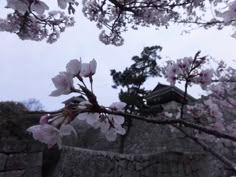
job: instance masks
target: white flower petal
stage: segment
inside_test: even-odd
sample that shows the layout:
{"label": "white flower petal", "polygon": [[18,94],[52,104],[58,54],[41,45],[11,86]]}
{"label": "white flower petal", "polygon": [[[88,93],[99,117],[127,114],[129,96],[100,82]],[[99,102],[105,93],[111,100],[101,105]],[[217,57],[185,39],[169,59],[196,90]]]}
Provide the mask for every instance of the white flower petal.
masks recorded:
{"label": "white flower petal", "polygon": [[94,58],[91,62],[90,60],[89,66],[91,75],[95,74],[97,65],[97,63],[95,59]]}
{"label": "white flower petal", "polygon": [[122,102],[115,102],[110,105],[110,109],[117,111],[122,111],[122,108],[123,110],[126,105],[126,103]]}
{"label": "white flower petal", "polygon": [[91,126],[96,129],[97,129],[101,127],[101,123],[102,122],[98,121],[96,122]]}
{"label": "white flower petal", "polygon": [[62,136],[71,135],[73,133],[75,133],[73,134],[77,136],[77,133],[73,126],[72,126],[68,124],[66,125],[61,126],[60,131],[60,135]]}
{"label": "white flower petal", "polygon": [[90,73],[89,64],[87,63],[83,63],[81,69],[80,75],[83,77],[88,77]]}
{"label": "white flower petal", "polygon": [[102,133],[106,133],[109,129],[110,128],[110,124],[106,121],[102,121],[104,122],[101,122],[100,126],[101,130]]}
{"label": "white flower petal", "polygon": [[49,96],[54,96],[54,97],[62,95],[61,94],[61,90],[54,90],[54,92],[53,90]]}
{"label": "white flower petal", "polygon": [[66,70],[69,74],[70,73],[75,76],[76,75],[80,73],[82,62],[81,64],[81,59],[80,61],[76,59],[74,59],[70,61],[66,66]]}
{"label": "white flower petal", "polygon": [[116,140],[117,136],[116,132],[112,129],[110,129],[110,130],[106,132],[105,136],[108,141],[112,141],[111,142]]}
{"label": "white flower petal", "polygon": [[41,124],[45,124],[48,123],[48,119],[50,118],[48,114],[46,115],[41,116],[39,123]]}
{"label": "white flower petal", "polygon": [[67,6],[67,1],[63,0],[57,0],[58,4],[58,5],[61,9],[65,9]]}
{"label": "white flower petal", "polygon": [[6,8],[10,8],[22,13],[25,13],[27,10],[28,12],[29,2],[28,0],[7,0],[7,3]]}
{"label": "white flower petal", "polygon": [[115,124],[123,124],[125,120],[124,117],[120,116],[112,116],[113,119]]}
{"label": "white flower petal", "polygon": [[44,2],[40,1],[35,1],[33,4],[32,2],[31,9],[32,10],[39,14],[39,15],[43,15],[45,11],[45,10],[49,10],[49,8]]}
{"label": "white flower petal", "polygon": [[88,116],[86,120],[86,122],[90,125],[94,125],[97,121],[98,123],[99,118],[99,114],[94,113],[96,114],[89,113],[91,114],[88,114]]}
{"label": "white flower petal", "polygon": [[94,58],[91,62],[90,60],[90,63],[83,63],[82,66],[80,75],[83,77],[90,77],[95,74],[97,65],[97,63],[95,59]]}
{"label": "white flower petal", "polygon": [[115,128],[117,134],[124,135],[126,132],[126,130],[120,125],[116,125]]}
{"label": "white flower petal", "polygon": [[45,124],[41,125],[36,125],[31,127],[26,130],[34,135],[33,136],[34,139],[46,144],[50,145],[54,145],[57,144],[59,136],[59,130],[56,128],[48,124]]}
{"label": "white flower petal", "polygon": [[73,88],[73,75],[69,73],[65,72],[60,72],[58,75],[53,78],[52,79],[52,80],[54,84],[57,89],[58,90],[53,91],[50,95],[51,96],[58,96],[63,94],[67,94],[71,93],[71,89]]}

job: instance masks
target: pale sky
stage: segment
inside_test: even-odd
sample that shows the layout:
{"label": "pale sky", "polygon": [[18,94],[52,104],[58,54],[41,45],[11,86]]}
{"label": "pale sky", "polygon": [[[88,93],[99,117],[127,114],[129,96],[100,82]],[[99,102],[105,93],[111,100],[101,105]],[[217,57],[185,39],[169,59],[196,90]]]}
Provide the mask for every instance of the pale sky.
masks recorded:
{"label": "pale sky", "polygon": [[[137,31],[130,30],[124,34],[125,42],[122,47],[107,46],[100,42],[98,38],[100,31],[96,28],[95,24],[87,20],[81,12],[75,17],[77,24],[73,27],[67,29],[56,43],[52,44],[48,44],[44,41],[39,42],[29,41],[21,41],[16,35],[4,32],[0,32],[0,49],[1,53],[0,64],[0,101],[23,101],[32,98],[38,99],[44,106],[45,110],[53,111],[62,107],[61,102],[73,95],[69,95],[58,97],[53,97],[47,96],[55,89],[51,79],[61,71],[65,71],[65,66],[68,60],[82,57],[83,62],[88,62],[95,57],[98,63],[97,72],[94,77],[94,90],[100,103],[104,105],[108,105],[115,101],[118,101],[117,90],[111,89],[112,79],[110,75],[110,69],[122,70],[131,64],[131,57],[135,55],[139,55],[145,46],[160,45],[164,48],[160,55],[164,58],[178,59],[187,56],[193,56],[198,50],[202,50],[202,55],[209,55],[217,59],[221,59],[232,65],[235,58],[236,39],[231,37],[229,28],[220,31],[215,29],[206,30],[202,29],[197,29],[190,32],[190,34],[181,35],[181,31],[184,29],[183,26],[172,26],[168,29],[155,30],[151,28],[144,28]],[[155,87],[158,82],[164,82],[158,78],[147,83],[146,88],[151,89]],[[192,89],[191,94],[196,97],[202,93],[197,89]],[[0,4],[1,11],[4,6],[3,0]],[[0,19],[4,15],[0,13]]]}

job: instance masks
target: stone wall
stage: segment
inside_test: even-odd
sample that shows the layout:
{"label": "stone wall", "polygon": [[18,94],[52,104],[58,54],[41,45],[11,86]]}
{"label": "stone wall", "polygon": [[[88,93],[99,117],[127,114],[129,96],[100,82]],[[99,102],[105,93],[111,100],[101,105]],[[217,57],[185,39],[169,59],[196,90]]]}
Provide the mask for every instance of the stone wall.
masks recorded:
{"label": "stone wall", "polygon": [[[132,125],[129,132],[127,137],[125,139],[124,144],[124,148],[123,152],[126,153],[136,154],[143,153],[153,153],[169,151],[176,152],[186,152],[201,153],[203,152],[202,148],[195,143],[185,137],[182,133],[175,129],[169,126],[165,125],[160,125],[148,123],[138,120],[132,120]],[[115,152],[119,152],[120,145],[122,136],[119,136],[115,142],[111,142],[107,141],[103,134],[98,130],[88,125],[83,121],[74,120],[73,124],[78,134],[77,140],[72,137],[64,138],[64,139],[68,140],[63,142],[69,146],[76,146],[82,148],[97,150],[110,151]],[[193,133],[191,129],[189,129],[189,133]]]}
{"label": "stone wall", "polygon": [[[184,152],[191,153],[189,152],[198,153],[203,153],[203,151],[201,147],[187,138],[180,132],[174,128],[170,126],[164,125],[160,125],[148,123],[138,120],[132,120],[132,125],[130,129],[130,131],[125,141],[124,148],[124,152],[129,153],[133,153],[137,154],[142,153],[167,152],[171,151],[172,152],[181,152],[186,153]],[[189,128],[188,133],[194,133]]]}
{"label": "stone wall", "polygon": [[0,177],[41,177],[42,171],[42,146],[38,143],[34,141],[22,140],[22,141],[14,139],[10,140],[1,140],[0,143]]}
{"label": "stone wall", "polygon": [[208,168],[204,168],[208,166],[207,156],[203,154],[196,154],[168,152],[158,153],[155,154],[129,155],[102,151],[88,150],[80,148],[68,147],[64,147],[62,151],[60,160],[52,177],[209,177]]}

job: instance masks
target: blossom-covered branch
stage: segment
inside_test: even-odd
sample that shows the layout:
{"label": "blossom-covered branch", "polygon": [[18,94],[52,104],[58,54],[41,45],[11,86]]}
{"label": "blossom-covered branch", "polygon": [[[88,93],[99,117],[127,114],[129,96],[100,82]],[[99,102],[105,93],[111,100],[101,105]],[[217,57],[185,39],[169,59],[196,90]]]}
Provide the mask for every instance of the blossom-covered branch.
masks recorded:
{"label": "blossom-covered branch", "polygon": [[[129,114],[122,111],[126,104],[121,102],[112,104],[108,107],[100,106],[92,89],[93,81],[93,76],[96,71],[97,64],[94,59],[88,63],[84,63],[80,60],[74,59],[69,62],[66,66],[66,71],[60,73],[52,79],[56,89],[49,95],[54,96],[58,96],[75,92],[83,96],[83,101],[79,103],[74,103],[66,106],[61,112],[48,116],[48,123],[56,122],[56,128],[59,128],[63,125],[67,125],[76,118],[80,120],[85,120],[87,123],[95,128],[100,128],[101,132],[105,133],[107,139],[114,141],[118,134],[125,134],[125,129],[121,127],[124,122],[124,117],[141,120],[150,123],[164,125],[182,125],[187,128],[191,128],[216,137],[236,141],[234,134],[229,134],[229,132],[222,128],[218,130],[210,127],[212,121],[216,121],[217,125],[219,120],[224,121],[221,113],[217,105],[209,100],[197,104],[198,111],[196,111],[196,106],[194,105],[186,107],[186,111],[183,112],[181,108],[182,115],[178,117],[176,115],[165,112],[158,115],[159,119],[149,117],[147,118],[140,115]],[[212,83],[213,74],[213,70],[204,69],[204,65],[207,63],[206,57],[199,57],[200,53],[198,52],[193,59],[190,57],[177,60],[176,63],[168,61],[166,66],[162,69],[167,79],[173,84],[175,80],[184,81],[189,85],[193,84],[200,84],[204,90]],[[208,126],[201,124],[201,118],[204,113],[209,121]],[[74,77],[80,82],[79,88],[74,88]],[[91,87],[87,86],[84,81],[88,77]],[[200,124],[193,123],[194,119],[200,120]],[[231,131],[235,131],[234,127],[231,126]],[[201,113],[198,113],[200,109]]]}
{"label": "blossom-covered branch", "polygon": [[[149,27],[153,26],[157,28],[164,27],[168,27],[174,23],[178,23],[194,25],[201,27],[207,28],[215,26],[221,29],[225,26],[231,26],[235,28],[236,24],[236,16],[235,11],[236,1],[222,0],[224,1],[213,0],[209,1],[203,0],[168,0],[164,1],[148,0],[82,0],[82,12],[86,18],[91,21],[95,21],[96,25],[101,31],[99,38],[104,44],[110,44],[118,46],[122,45],[124,41],[122,33],[130,28],[135,29],[135,30],[142,26]],[[58,38],[61,32],[64,32],[66,27],[71,27],[74,23],[74,18],[65,14],[65,10],[69,11],[69,15],[74,14],[79,3],[75,0],[57,0],[57,4],[61,11],[52,11],[45,15],[50,8],[45,0],[23,0],[19,1],[13,0],[6,0],[7,4],[6,7],[14,10],[15,12],[8,15],[7,19],[0,19],[0,31],[5,31],[17,34],[21,39],[41,40],[46,38],[49,43],[55,42]]]}

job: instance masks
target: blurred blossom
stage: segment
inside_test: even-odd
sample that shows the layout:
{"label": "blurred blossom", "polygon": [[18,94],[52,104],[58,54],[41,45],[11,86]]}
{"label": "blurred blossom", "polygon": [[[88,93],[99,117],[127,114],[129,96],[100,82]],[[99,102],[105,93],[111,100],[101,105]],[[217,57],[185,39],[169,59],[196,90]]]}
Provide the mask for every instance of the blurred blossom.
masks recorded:
{"label": "blurred blossom", "polygon": [[66,72],[70,73],[74,76],[78,75],[80,73],[81,69],[81,64],[82,66],[81,59],[80,61],[76,59],[74,59],[70,61],[66,66]]}
{"label": "blurred blossom", "polygon": [[51,93],[50,96],[59,96],[64,94],[68,94],[72,92],[71,91],[73,87],[73,75],[69,73],[65,72],[60,72],[58,75],[53,78],[52,79],[53,82],[56,88],[56,90]]}
{"label": "blurred blossom", "polygon": [[90,77],[95,74],[97,65],[97,63],[95,59],[94,58],[91,62],[90,60],[90,63],[84,63],[82,64],[81,73],[80,73],[82,77]]}

